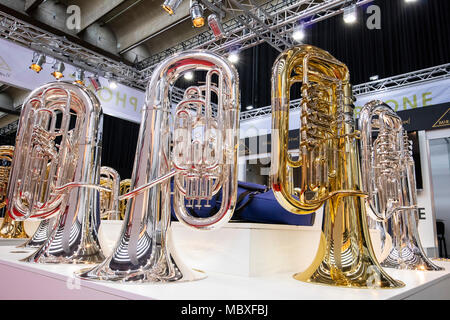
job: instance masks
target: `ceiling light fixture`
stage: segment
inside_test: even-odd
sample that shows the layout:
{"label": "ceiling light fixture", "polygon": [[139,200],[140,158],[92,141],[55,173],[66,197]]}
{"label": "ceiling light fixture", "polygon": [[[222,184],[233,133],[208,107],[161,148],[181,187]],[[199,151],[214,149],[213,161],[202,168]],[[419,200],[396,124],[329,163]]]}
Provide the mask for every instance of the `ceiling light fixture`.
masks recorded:
{"label": "ceiling light fixture", "polygon": [[33,54],[32,63],[29,68],[34,71],[38,73],[42,70],[42,67],[45,62],[46,62],[46,57],[44,54],[40,54],[35,52]]}
{"label": "ceiling light fixture", "polygon": [[228,60],[232,63],[237,63],[239,60],[239,56],[237,52],[231,52],[228,57]]}
{"label": "ceiling light fixture", "polygon": [[63,62],[59,61],[56,61],[52,68],[55,71],[50,74],[58,80],[64,77],[63,72],[65,70],[65,66]]}
{"label": "ceiling light fixture", "polygon": [[356,5],[352,5],[344,9],[343,18],[344,22],[348,24],[352,24],[356,22],[357,20],[357,10]]}
{"label": "ceiling light fixture", "polygon": [[170,15],[176,14],[175,13],[176,9],[178,8],[182,1],[183,0],[165,0],[163,4],[162,3],[162,8]]}
{"label": "ceiling light fixture", "polygon": [[204,9],[203,7],[199,2],[195,0],[191,0],[190,7],[190,13],[192,21],[194,27],[199,28],[204,26],[205,22],[205,20],[203,14]]}

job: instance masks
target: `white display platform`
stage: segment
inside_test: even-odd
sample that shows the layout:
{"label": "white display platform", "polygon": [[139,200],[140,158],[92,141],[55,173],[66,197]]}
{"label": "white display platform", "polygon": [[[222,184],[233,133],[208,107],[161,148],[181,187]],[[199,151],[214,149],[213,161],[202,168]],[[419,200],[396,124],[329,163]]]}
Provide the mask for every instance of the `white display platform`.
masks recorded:
{"label": "white display platform", "polygon": [[[307,268],[311,263],[317,250],[321,229],[321,217],[317,217],[316,222],[312,227],[255,223],[231,222],[219,229],[207,231],[200,231],[185,227],[180,222],[171,222],[172,238],[179,257],[188,265],[207,272],[215,272],[246,277],[271,275],[277,273],[289,272],[294,273]],[[102,221],[99,231],[99,241],[105,255],[110,255],[121,233],[123,221]],[[381,244],[378,230],[371,230],[372,239],[378,258],[381,254]]]}
{"label": "white display platform", "polygon": [[86,267],[86,265],[47,265],[21,262],[17,261],[30,253],[10,253],[18,250],[14,247],[8,246],[0,246],[0,281],[2,288],[8,288],[0,291],[0,299],[153,299],[176,300],[295,300],[327,300],[331,299],[348,300],[362,299],[367,300],[402,299],[450,299],[450,262],[442,261],[435,261],[436,264],[446,268],[446,271],[425,272],[417,271],[403,271],[392,269],[385,269],[391,276],[404,282],[407,286],[397,289],[358,289],[342,288],[303,283],[292,278],[292,272],[284,272],[261,276],[240,276],[208,271],[208,277],[202,280],[190,282],[146,284],[123,284],[87,281],[78,279],[73,276],[74,271]]}

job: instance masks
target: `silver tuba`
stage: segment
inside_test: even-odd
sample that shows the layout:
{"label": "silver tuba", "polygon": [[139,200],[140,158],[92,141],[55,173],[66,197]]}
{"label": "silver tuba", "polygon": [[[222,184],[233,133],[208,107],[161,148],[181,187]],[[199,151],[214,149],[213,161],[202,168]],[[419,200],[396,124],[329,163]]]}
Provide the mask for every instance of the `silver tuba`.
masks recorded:
{"label": "silver tuba", "polygon": [[[120,197],[120,200],[128,199],[123,229],[112,255],[97,267],[79,272],[78,276],[83,279],[131,282],[151,282],[188,281],[204,278],[204,274],[193,270],[185,265],[176,254],[170,233],[171,211],[171,203],[178,219],[182,224],[196,229],[205,230],[216,228],[228,222],[234,211],[237,193],[237,171],[239,115],[239,96],[238,75],[234,67],[223,58],[211,52],[200,50],[192,50],[176,54],[161,62],[153,72],[147,88],[131,184],[131,191]],[[206,74],[205,85],[186,88],[183,99],[173,108],[170,101],[169,89],[183,73],[198,71],[200,75]],[[220,209],[210,217],[204,218],[191,216],[189,210],[205,206],[210,206],[209,201],[220,192],[222,197]],[[173,198],[171,198],[171,181],[173,176]],[[212,107],[216,101],[217,109]]]}
{"label": "silver tuba", "polygon": [[389,254],[381,264],[385,267],[416,270],[443,270],[427,258],[422,247],[417,229],[418,225],[417,198],[414,164],[412,156],[412,148],[406,132],[403,127],[401,118],[385,103],[376,100],[368,103],[364,106],[360,114],[359,125],[361,132],[361,155],[363,188],[368,194],[367,203],[369,219],[381,232],[383,241],[386,234],[392,238],[392,247]]}
{"label": "silver tuba", "polygon": [[99,223],[99,178],[102,129],[102,110],[99,102],[93,93],[82,85],[66,82],[51,82],[34,90],[25,101],[21,112],[16,140],[16,151],[13,158],[8,194],[8,208],[13,218],[17,220],[33,219],[40,220],[58,217],[49,238],[30,256],[22,261],[44,263],[100,263],[104,257],[98,244],[96,231]]}

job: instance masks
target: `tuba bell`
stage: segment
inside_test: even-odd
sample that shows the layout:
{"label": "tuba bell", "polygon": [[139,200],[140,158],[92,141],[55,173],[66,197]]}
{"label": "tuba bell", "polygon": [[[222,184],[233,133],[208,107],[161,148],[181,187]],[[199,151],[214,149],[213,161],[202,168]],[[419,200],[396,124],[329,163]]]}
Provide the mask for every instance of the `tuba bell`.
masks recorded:
{"label": "tuba bell", "polygon": [[91,91],[79,84],[59,81],[46,84],[35,89],[26,99],[21,112],[16,140],[16,150],[14,154],[8,191],[8,208],[12,217],[19,221],[27,219],[41,220],[58,217],[49,238],[30,256],[22,260],[27,262],[48,263],[100,263],[104,257],[98,244],[96,231],[99,223],[99,171],[102,131],[102,111],[99,101]]}
{"label": "tuba bell", "polygon": [[[190,269],[177,256],[171,236],[171,203],[178,220],[183,224],[194,229],[209,230],[218,227],[228,222],[234,211],[237,193],[237,175],[239,112],[239,96],[238,75],[234,67],[225,59],[211,52],[200,50],[192,50],[176,54],[161,62],[153,72],[147,88],[131,183],[131,191],[121,196],[121,200],[128,199],[122,233],[111,256],[98,266],[92,269],[80,271],[77,275],[83,279],[129,282],[164,282],[197,280],[206,277],[203,273]],[[184,73],[196,71],[206,76],[204,85],[187,88],[181,101],[173,109],[169,95],[170,86]],[[220,192],[222,196],[220,209],[209,218],[194,217],[189,213],[193,209],[210,205],[210,199]],[[212,110],[215,102],[218,109]],[[171,195],[171,184],[173,189],[173,199]],[[173,185],[169,182],[173,176]]]}
{"label": "tuba bell", "polygon": [[376,100],[368,103],[361,110],[359,121],[359,127],[361,131],[361,157],[363,190],[368,193],[367,203],[369,219],[374,222],[383,235],[389,235],[392,240],[392,244],[389,254],[382,262],[381,266],[399,269],[422,270],[444,270],[431,262],[426,256],[422,247],[418,231],[418,224],[417,197],[414,164],[412,156],[412,147],[406,132],[403,127],[401,118],[386,104],[381,101]]}
{"label": "tuba bell", "polygon": [[24,238],[28,238],[24,225],[23,221],[15,221],[10,217],[9,213],[6,209],[7,197],[7,189],[10,173],[12,159],[14,152],[14,146],[0,146],[0,209],[5,210],[3,221],[0,227],[0,238],[17,239]]}
{"label": "tuba bell", "polygon": [[[274,63],[272,77],[272,134],[271,183],[276,198],[285,209],[296,214],[306,214],[314,212],[324,205],[323,222],[318,250],[313,262],[305,271],[295,274],[294,278],[301,281],[345,287],[368,288],[401,288],[404,284],[391,278],[381,267],[375,257],[368,231],[364,200],[367,195],[361,189],[360,167],[357,146],[358,133],[355,129],[353,114],[354,107],[348,67],[325,51],[310,45],[300,45],[283,51]],[[290,90],[294,83],[301,83],[301,118],[298,159],[288,153],[289,112]],[[299,188],[293,185],[293,168],[301,169]]]}

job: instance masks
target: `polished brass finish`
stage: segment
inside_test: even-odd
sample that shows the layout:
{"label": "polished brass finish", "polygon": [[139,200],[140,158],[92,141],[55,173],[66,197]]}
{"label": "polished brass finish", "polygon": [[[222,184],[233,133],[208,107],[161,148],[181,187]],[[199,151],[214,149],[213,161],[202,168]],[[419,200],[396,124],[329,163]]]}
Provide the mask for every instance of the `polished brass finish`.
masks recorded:
{"label": "polished brass finish", "polygon": [[[358,133],[355,129],[353,114],[353,99],[348,68],[341,62],[325,51],[309,45],[300,45],[284,51],[277,59],[273,67],[272,86],[272,153],[271,174],[272,188],[277,199],[284,208],[296,214],[308,214],[317,210],[325,204],[322,231],[318,252],[311,266],[307,270],[293,275],[295,279],[307,282],[337,286],[361,288],[398,288],[405,284],[391,278],[381,267],[377,261],[372,247],[368,230],[364,200],[367,195],[361,191],[360,165],[358,154]],[[289,105],[291,85],[300,82],[302,94],[300,128],[299,156],[297,160],[288,153]],[[298,188],[291,183],[293,168],[301,168],[301,184]]]}
{"label": "polished brass finish", "polygon": [[0,238],[16,239],[21,238],[27,238],[29,237],[25,231],[24,225],[24,221],[15,221],[10,217],[9,213],[6,209],[7,199],[7,189],[10,173],[12,159],[14,152],[14,146],[0,146],[0,209],[5,210],[5,213],[2,224],[0,227]]}
{"label": "polished brass finish", "polygon": [[13,219],[21,221],[28,219],[43,220],[55,217],[57,219],[48,238],[35,252],[21,261],[37,263],[98,263],[105,259],[96,236],[99,223],[99,192],[102,188],[99,184],[103,116],[100,103],[92,91],[76,83],[58,81],[48,83],[33,90],[25,100],[21,112],[16,139],[16,148],[12,161],[10,178],[8,188],[8,208]]}
{"label": "polished brass finish", "polygon": [[[131,183],[131,179],[125,179],[120,182],[120,194],[121,196],[129,192],[130,190]],[[125,216],[125,212],[127,203],[127,200],[125,199],[119,201],[119,205],[120,219],[123,220],[124,220]]]}
{"label": "polished brass finish", "polygon": [[[382,262],[382,267],[425,271],[444,270],[436,265],[427,257],[421,244],[418,228],[418,210],[414,160],[412,156],[412,146],[407,134],[403,127],[402,120],[391,107],[381,101],[375,100],[366,104],[360,112],[359,125],[361,132],[361,144],[362,174],[363,188],[369,195],[366,199],[369,216],[369,223],[374,225],[380,231],[383,244],[390,252]],[[388,246],[386,239],[392,239],[392,245]]]}
{"label": "polished brass finish", "polygon": [[100,218],[103,220],[120,220],[119,203],[120,181],[120,177],[117,171],[109,167],[102,166],[100,170],[100,185],[106,189],[100,190]]}

